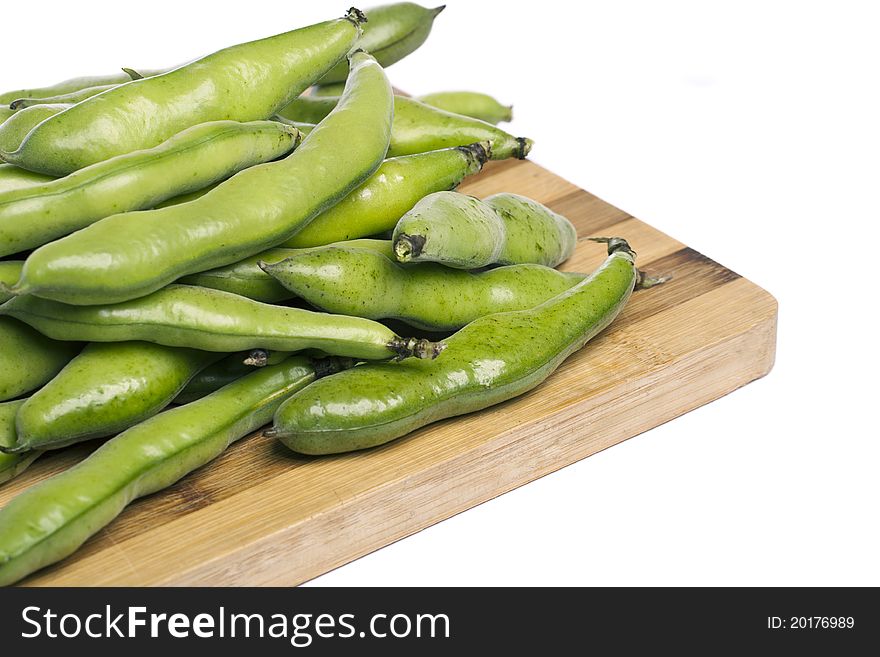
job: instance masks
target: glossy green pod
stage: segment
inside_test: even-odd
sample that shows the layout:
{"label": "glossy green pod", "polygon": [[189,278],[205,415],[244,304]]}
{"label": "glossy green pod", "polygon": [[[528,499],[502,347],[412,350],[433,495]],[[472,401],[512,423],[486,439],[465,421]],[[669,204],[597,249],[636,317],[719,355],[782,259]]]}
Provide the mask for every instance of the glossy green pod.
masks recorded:
{"label": "glossy green pod", "polygon": [[[17,435],[15,429],[15,417],[20,407],[24,404],[26,400],[13,401],[0,403],[0,448],[13,448],[16,443]],[[25,470],[42,452],[38,451],[15,453],[4,453],[0,450],[0,484],[13,478]]]}
{"label": "glossy green pod", "polygon": [[328,354],[369,360],[407,357],[434,358],[442,347],[423,340],[404,339],[379,323],[360,318],[331,315],[293,308],[265,304],[222,291],[186,285],[171,285],[145,297],[109,306],[74,306],[32,296],[18,296],[0,306],[0,314],[23,321],[47,336],[59,339],[101,342],[145,341],[163,345],[226,353],[260,348],[283,351],[318,349]]}
{"label": "glossy green pod", "polygon": [[494,125],[500,122],[508,122],[512,120],[512,106],[504,105],[488,94],[468,91],[448,91],[428,94],[415,98],[420,102],[445,111],[479,119]]}
{"label": "glossy green pod", "polygon": [[119,84],[104,84],[85,88],[65,93],[41,97],[19,98],[10,103],[10,108],[14,110],[19,110],[37,105],[56,104],[63,104],[72,105],[92,97],[110,89],[117,87]]}
{"label": "glossy green pod", "polygon": [[294,451],[309,454],[331,454],[380,445],[435,421],[482,409],[525,393],[543,382],[567,358],[612,321],[627,301],[639,276],[634,264],[634,254],[625,241],[614,238],[609,245],[610,255],[603,265],[587,279],[534,309],[488,315],[473,322],[448,339],[448,346],[442,357],[434,361],[362,365],[311,386],[281,405],[275,415],[272,433]]}
{"label": "glossy green pod", "polygon": [[58,114],[72,106],[67,104],[42,104],[17,111],[0,125],[0,153],[15,151],[21,144],[27,135],[38,125],[45,120]]}
{"label": "glossy green pod", "polygon": [[86,440],[114,435],[157,414],[175,398],[194,375],[221,357],[216,353],[169,347],[143,342],[91,343],[41,389],[34,393],[20,409],[16,418],[17,450],[55,449]]}
{"label": "glossy green pod", "polygon": [[492,195],[481,201],[473,197],[453,192],[438,192],[424,198],[398,222],[393,235],[395,255],[400,262],[438,262],[453,268],[474,269],[496,264],[520,264],[531,263],[554,267],[569,258],[574,251],[577,241],[576,229],[567,219],[535,201],[522,196],[506,193]]}
{"label": "glossy green pod", "polygon": [[56,179],[53,177],[32,172],[10,164],[0,164],[0,194],[5,192],[51,181]]}
{"label": "glossy green pod", "polygon": [[[6,261],[0,261],[0,305],[12,297],[11,294],[4,292],[3,286],[10,287],[18,280],[24,263],[21,261],[8,260]],[[390,248],[390,241],[388,243]]]}
{"label": "glossy green pod", "polygon": [[[292,357],[278,365],[262,368],[198,401],[163,412],[108,441],[79,464],[26,490],[0,510],[0,585],[8,585],[45,566],[71,554],[88,538],[112,521],[133,500],[167,487],[220,455],[229,445],[253,432],[271,420],[273,413],[284,399],[316,379],[316,367],[308,358]],[[324,364],[320,365],[322,373],[330,373],[338,368]]]}
{"label": "glossy green pod", "polygon": [[339,245],[318,248],[291,256],[274,264],[262,263],[262,269],[298,297],[324,311],[372,319],[397,319],[422,329],[437,331],[455,330],[484,315],[534,307],[572,287],[584,278],[583,274],[560,272],[552,268],[530,264],[506,266],[478,273],[453,269],[434,263],[423,263],[404,267],[382,254]]}
{"label": "glossy green pod", "polygon": [[252,166],[273,160],[293,150],[302,138],[299,131],[288,125],[270,121],[239,122],[217,121],[198,125],[185,130],[154,148],[124,154],[79,170],[61,179],[0,194],[0,256],[35,248],[88,226],[108,216],[151,207],[169,198],[201,189]]}
{"label": "glossy green pod", "polygon": [[[394,119],[388,157],[418,153],[456,146],[462,146],[477,142],[491,142],[491,159],[525,158],[531,150],[532,140],[524,138],[518,138],[487,122],[435,108],[408,97],[394,96]],[[279,112],[280,116],[292,120],[298,128],[300,123],[310,124],[320,121],[335,105],[338,100],[334,97],[300,96]]]}
{"label": "glossy green pod", "polygon": [[[409,2],[402,2],[368,8],[365,12],[367,20],[363,27],[363,34],[358,43],[358,47],[372,54],[383,67],[388,67],[410,54],[422,45],[429,35],[436,17],[445,7],[441,6],[431,9]],[[347,62],[342,60],[321,78],[321,84],[341,83],[346,80],[349,70]]]}
{"label": "glossy green pod", "polygon": [[260,40],[230,47],[158,76],[131,81],[92,97],[47,120],[31,131],[18,150],[0,154],[7,161],[37,172],[60,176],[118,155],[155,146],[181,131],[196,124],[219,120],[254,121],[268,118],[318,79],[349,52],[357,40],[363,15],[353,8],[347,16]]}
{"label": "glossy green pod", "polygon": [[283,245],[292,248],[312,247],[379,234],[392,230],[400,218],[428,193],[456,188],[465,177],[479,172],[488,158],[488,143],[467,145],[387,159],[371,177],[338,203],[317,217]]}
{"label": "glossy green pod", "polygon": [[[225,291],[266,303],[275,303],[293,298],[295,295],[261,269],[259,262],[274,263],[307,250],[278,247],[260,253],[233,264],[184,277],[179,282],[184,284],[198,286]],[[390,240],[359,239],[336,243],[336,245],[360,249],[366,249],[383,254],[390,258],[394,256]]]}
{"label": "glossy green pod", "polygon": [[[69,93],[92,87],[111,84],[116,85],[131,81],[132,77],[128,69],[123,69],[118,72],[105,75],[76,77],[50,86],[27,88],[0,93],[0,104],[7,106],[16,99],[46,97]],[[172,69],[150,70],[138,70],[137,76],[142,77],[150,77],[164,73]]]}
{"label": "glossy green pod", "polygon": [[284,242],[324,210],[336,203],[368,178],[383,161],[389,140],[392,109],[391,87],[381,67],[366,52],[352,54],[353,65],[346,92],[336,110],[317,126],[292,154],[281,160],[248,168],[193,201],[159,209],[113,215],[67,237],[41,247],[27,259],[17,291],[75,304],[104,304],[124,301],[148,294],[186,275],[236,262]]}
{"label": "glossy green pod", "polygon": [[44,336],[29,326],[10,317],[0,317],[0,402],[15,398],[35,390],[50,380],[72,359],[81,348],[81,344],[63,341],[57,341]]}

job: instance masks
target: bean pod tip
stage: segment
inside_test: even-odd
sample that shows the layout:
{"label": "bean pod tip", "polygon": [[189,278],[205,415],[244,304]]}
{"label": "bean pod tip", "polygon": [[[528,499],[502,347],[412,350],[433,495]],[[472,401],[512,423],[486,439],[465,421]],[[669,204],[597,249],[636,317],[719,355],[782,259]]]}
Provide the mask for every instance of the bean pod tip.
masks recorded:
{"label": "bean pod tip", "polygon": [[526,158],[530,152],[532,148],[534,143],[532,139],[519,137],[516,140],[518,144],[518,150],[517,148],[516,158],[521,160]]}
{"label": "bean pod tip", "polygon": [[359,9],[355,7],[350,7],[346,14],[344,18],[352,22],[355,26],[359,27],[363,23],[368,22],[368,19],[364,12]]}
{"label": "bean pod tip", "polygon": [[410,235],[403,233],[396,238],[393,246],[395,254],[399,262],[407,262],[417,257],[422,253],[426,240],[425,236],[417,235]]}

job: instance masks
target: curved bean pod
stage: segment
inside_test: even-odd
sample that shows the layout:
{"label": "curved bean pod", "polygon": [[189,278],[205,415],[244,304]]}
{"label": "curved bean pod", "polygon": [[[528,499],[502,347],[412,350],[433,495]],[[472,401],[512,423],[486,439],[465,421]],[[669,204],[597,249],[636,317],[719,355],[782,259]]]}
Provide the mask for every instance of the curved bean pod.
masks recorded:
{"label": "curved bean pod", "polygon": [[[488,141],[491,145],[491,159],[525,158],[530,151],[533,143],[530,139],[518,138],[491,124],[481,120],[445,111],[403,96],[394,96],[394,118],[388,157],[412,154]],[[301,123],[309,124],[318,122],[332,110],[338,100],[334,97],[301,96],[279,111],[279,115],[293,121],[298,128],[303,129]]]}
{"label": "curved bean pod", "polygon": [[[165,488],[217,457],[230,445],[267,423],[280,403],[291,394],[314,381],[318,374],[314,365],[304,357],[292,357],[278,365],[262,368],[200,400],[162,413],[126,431],[103,445],[83,461],[66,471],[28,489],[0,510],[0,585],[8,585],[45,566],[71,554],[91,536],[118,516],[132,500]],[[323,365],[322,372],[334,372],[336,367]]]}
{"label": "curved bean pod", "polygon": [[10,317],[0,317],[0,402],[18,397],[40,387],[53,378],[76,354],[81,349],[81,344],[69,342],[56,341],[44,336],[29,326]]}
{"label": "curved bean pod", "polygon": [[380,445],[435,421],[485,408],[525,393],[540,384],[569,356],[610,323],[624,306],[640,276],[634,265],[634,254],[623,240],[615,238],[610,241],[608,260],[591,276],[560,295],[533,309],[490,315],[474,321],[449,339],[444,357],[432,362],[362,365],[302,391],[283,404],[275,414],[272,433],[294,451],[309,454],[331,454]]}
{"label": "curved bean pod", "polygon": [[13,296],[3,291],[3,286],[10,287],[18,280],[23,265],[23,261],[0,261],[0,305]]}
{"label": "curved bean pod", "polygon": [[[433,263],[402,266],[380,253],[348,248],[341,245],[318,248],[297,254],[275,263],[261,263],[262,269],[294,294],[316,307],[329,312],[372,319],[398,319],[422,329],[437,331],[455,330],[484,315],[534,307],[572,287],[584,278],[583,274],[561,272],[544,266],[529,264],[508,266],[477,273],[453,269]],[[359,281],[354,287],[350,281]]]}
{"label": "curved bean pod", "polygon": [[157,414],[171,402],[197,372],[220,358],[219,354],[189,349],[172,348],[144,342],[103,343],[90,344],[48,383],[28,399],[18,412],[16,423],[17,440],[14,447],[16,451],[55,449],[86,440],[114,435]]}
{"label": "curved bean pod", "polygon": [[[358,47],[372,54],[383,67],[388,67],[410,54],[423,44],[429,35],[435,18],[446,6],[429,9],[410,2],[401,2],[371,8],[366,11],[367,21],[363,27],[363,34],[358,43]],[[321,78],[321,84],[339,83],[346,80],[349,70],[347,62],[341,61]]]}
{"label": "curved bean pod", "polygon": [[513,117],[511,105],[504,105],[488,94],[468,91],[448,91],[446,92],[437,92],[416,97],[418,101],[430,106],[449,112],[479,119],[494,125],[500,122],[510,122]]}
{"label": "curved bean pod", "polygon": [[98,85],[60,94],[41,97],[20,98],[13,101],[9,105],[12,110],[18,110],[38,105],[53,104],[65,104],[72,105],[92,97],[120,85],[117,84],[106,84],[104,85]]}
{"label": "curved bean pod", "polygon": [[[179,282],[185,284],[220,290],[236,294],[258,301],[273,303],[294,298],[294,294],[260,268],[260,262],[275,263],[309,249],[295,249],[279,247],[265,251],[233,264],[184,277]],[[392,258],[393,254],[390,240],[360,239],[337,243],[336,245],[370,250]]]}
{"label": "curved bean pod", "polygon": [[5,192],[55,180],[55,178],[41,174],[35,173],[10,164],[0,164],[0,194]]}
{"label": "curved bean pod", "polygon": [[67,104],[42,104],[17,111],[0,125],[0,158],[3,152],[11,152],[17,150],[25,138],[34,128],[45,120],[58,114],[72,106]]}
{"label": "curved bean pod", "polygon": [[155,146],[188,127],[201,123],[219,120],[253,121],[267,118],[288,103],[345,56],[354,45],[360,33],[363,14],[352,8],[347,16],[260,40],[230,47],[158,76],[131,81],[83,101],[40,124],[14,152],[0,152],[6,161],[39,172],[60,176],[118,155]]}
{"label": "curved bean pod", "polygon": [[[131,81],[132,77],[128,69],[122,69],[119,73],[97,76],[86,76],[74,78],[48,86],[16,90],[0,93],[0,104],[7,105],[18,99],[55,96],[72,92],[92,87],[111,84],[116,85]],[[140,77],[152,77],[166,72],[173,69],[162,69],[160,70],[139,70],[137,74]]]}
{"label": "curved bean pod", "polygon": [[299,131],[288,125],[270,121],[239,122],[217,121],[194,126],[153,148],[121,155],[79,170],[61,179],[0,194],[0,256],[35,248],[88,226],[108,216],[151,207],[168,198],[198,190],[257,164],[273,160],[293,150],[302,138]]}
{"label": "curved bean pod", "polygon": [[9,118],[14,115],[15,111],[8,108],[10,107],[0,106],[0,126]]}
{"label": "curved bean pod", "polygon": [[184,347],[226,353],[260,348],[281,351],[299,351],[305,349],[318,349],[328,354],[369,360],[410,357],[435,358],[443,346],[423,340],[401,338],[383,325],[366,319],[331,315],[293,308],[263,304],[228,292],[184,285],[170,285],[146,297],[108,306],[74,306],[32,296],[18,296],[0,306],[0,314],[17,318],[50,337],[96,342],[117,342],[140,340],[168,346]]}
{"label": "curved bean pod", "polygon": [[392,110],[392,94],[386,75],[371,56],[359,51],[352,56],[352,72],[343,101],[292,154],[282,160],[248,168],[194,201],[159,209],[113,215],[67,237],[37,249],[27,260],[16,293],[29,293],[73,304],[102,304],[124,301],[146,295],[185,275],[233,263],[284,242],[314,218],[366,180],[381,164],[388,144]]}
{"label": "curved bean pod", "polygon": [[[18,411],[26,400],[18,400],[0,403],[0,449],[14,447],[16,443],[15,418]],[[42,452],[38,451],[20,453],[5,453],[0,450],[0,484],[13,478],[25,470]]]}
{"label": "curved bean pod", "polygon": [[554,267],[569,258],[574,251],[577,241],[576,229],[567,219],[537,202],[522,196],[505,193],[492,195],[481,201],[473,197],[453,192],[438,192],[424,198],[398,222],[393,235],[395,255],[400,262],[439,262],[452,268],[473,269],[495,264],[518,264],[533,263]]}

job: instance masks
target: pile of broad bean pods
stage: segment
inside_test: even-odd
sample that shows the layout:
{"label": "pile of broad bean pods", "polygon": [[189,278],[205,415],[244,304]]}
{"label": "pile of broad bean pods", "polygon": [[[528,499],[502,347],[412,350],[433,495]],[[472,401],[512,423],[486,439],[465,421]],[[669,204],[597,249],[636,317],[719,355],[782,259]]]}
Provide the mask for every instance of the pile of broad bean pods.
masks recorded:
{"label": "pile of broad bean pods", "polygon": [[29,488],[0,510],[0,584],[9,584],[70,554],[135,499],[168,486],[214,458],[235,441],[262,427],[297,453],[320,455],[374,447],[440,419],[481,409],[522,394],[539,384],[619,313],[635,287],[652,283],[635,268],[634,253],[623,238],[607,238],[608,259],[591,275],[555,271],[573,252],[578,238],[570,221],[535,201],[507,192],[480,199],[449,191],[491,159],[525,158],[533,143],[497,127],[512,111],[484,93],[446,92],[411,98],[394,95],[384,69],[424,43],[441,9],[400,2],[362,12],[352,7],[344,17],[231,47],[166,71],[133,70],[0,94],[0,455],[0,483],[18,474],[42,453],[87,440],[106,441],[75,467]]}

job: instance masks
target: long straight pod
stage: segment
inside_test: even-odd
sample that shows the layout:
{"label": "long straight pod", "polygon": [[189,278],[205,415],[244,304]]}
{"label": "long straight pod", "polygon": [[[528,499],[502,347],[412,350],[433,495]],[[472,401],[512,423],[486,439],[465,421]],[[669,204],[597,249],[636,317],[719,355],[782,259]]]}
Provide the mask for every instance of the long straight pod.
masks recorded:
{"label": "long straight pod", "polygon": [[[0,315],[8,315],[24,322],[49,337],[97,342],[145,341],[172,347],[187,347],[206,351],[229,352],[263,349],[292,352],[307,349],[317,349],[328,354],[368,360],[415,357],[434,358],[443,346],[423,340],[401,338],[382,324],[362,318],[332,315],[295,308],[265,304],[223,291],[184,285],[171,285],[143,298],[107,306],[76,306],[30,296],[18,296],[0,306]],[[15,321],[4,317],[0,320]]]}
{"label": "long straight pod", "polygon": [[260,40],[229,47],[163,74],[126,83],[83,101],[43,123],[30,133],[19,149],[12,153],[0,153],[4,160],[35,171],[60,176],[117,155],[154,146],[192,125],[217,120],[248,121],[266,119],[297,96],[345,56],[354,45],[361,32],[362,14],[353,8],[346,17],[321,23]]}
{"label": "long straight pod", "polygon": [[475,321],[448,339],[448,348],[437,361],[363,365],[319,383],[292,398],[277,410],[272,432],[294,451],[310,454],[340,453],[382,444],[432,422],[488,407],[527,392],[545,380],[570,355],[584,346],[587,341],[607,326],[625,305],[639,277],[634,262],[635,255],[624,240],[613,238],[609,245],[610,256],[600,268],[581,283],[534,309],[489,315]]}
{"label": "long straight pod", "polygon": [[283,242],[367,179],[381,165],[388,146],[393,105],[391,87],[382,69],[371,56],[359,51],[352,56],[352,70],[343,99],[332,113],[318,125],[291,155],[277,162],[258,165],[241,172],[194,201],[164,208],[111,216],[65,238],[41,247],[27,259],[17,291],[73,304],[88,305],[120,302],[150,294],[180,277],[238,261]]}
{"label": "long straight pod", "polygon": [[316,379],[316,367],[304,357],[291,357],[280,364],[259,369],[200,400],[165,412],[130,429],[106,443],[78,465],[25,491],[0,510],[0,585],[8,585],[47,565],[58,561],[71,554],[87,539],[112,521],[133,500],[167,487],[217,457],[231,444],[267,423],[280,403],[291,394]]}
{"label": "long straight pod", "polygon": [[153,148],[121,155],[82,169],[61,179],[0,194],[0,256],[32,249],[69,234],[111,215],[148,208],[177,195],[189,193],[225,179],[239,171],[261,163],[268,162],[289,153],[299,142],[302,136],[295,127],[272,121],[256,121],[244,123],[233,121],[214,121],[189,128]]}

